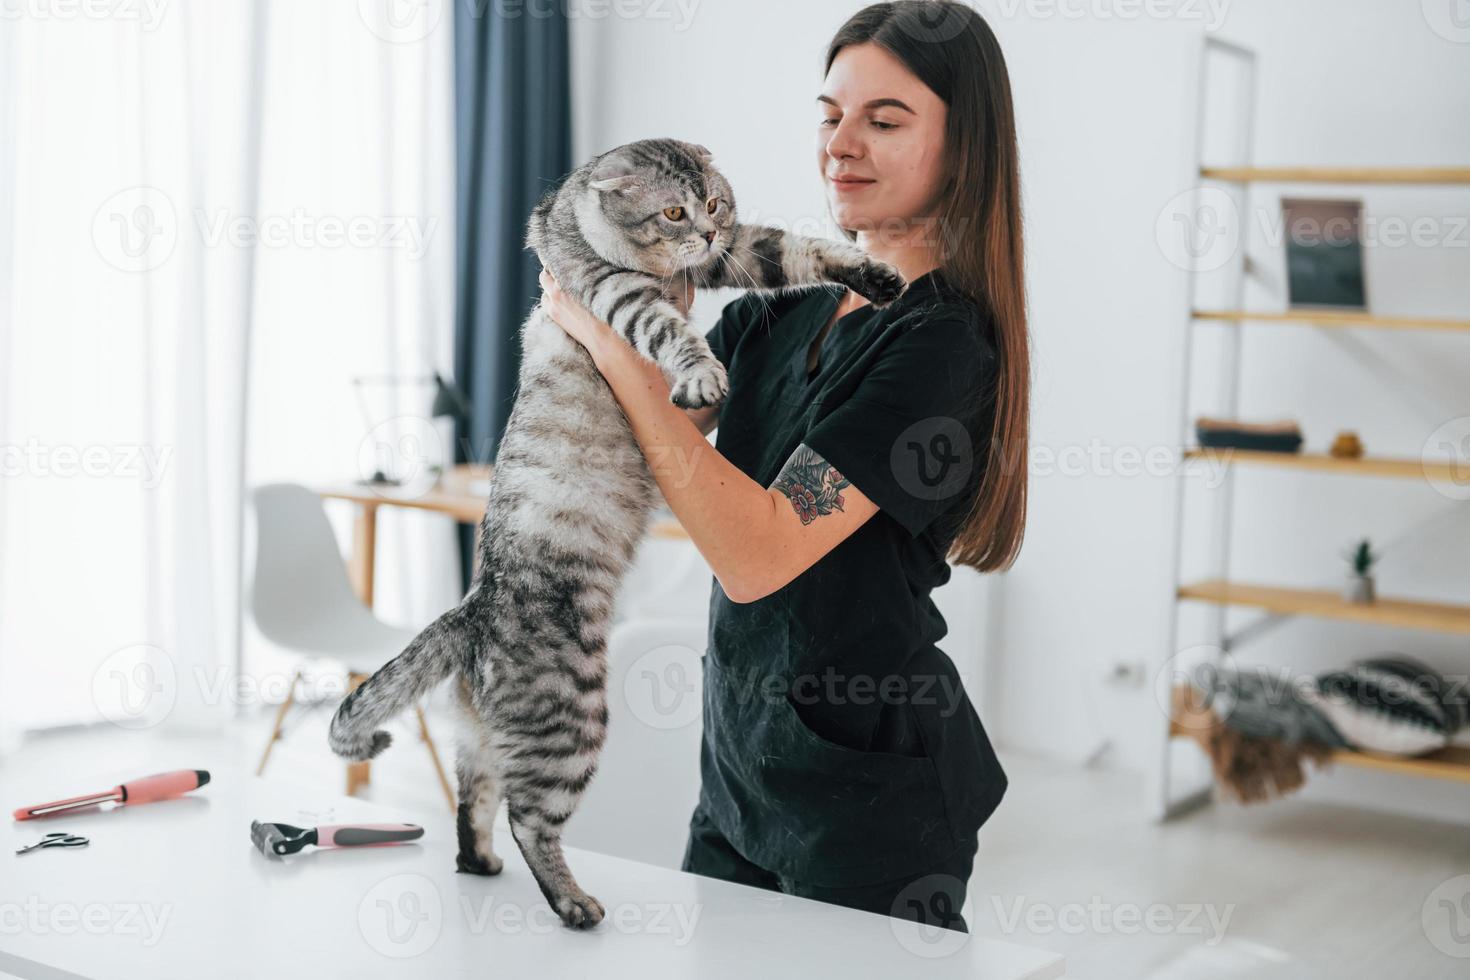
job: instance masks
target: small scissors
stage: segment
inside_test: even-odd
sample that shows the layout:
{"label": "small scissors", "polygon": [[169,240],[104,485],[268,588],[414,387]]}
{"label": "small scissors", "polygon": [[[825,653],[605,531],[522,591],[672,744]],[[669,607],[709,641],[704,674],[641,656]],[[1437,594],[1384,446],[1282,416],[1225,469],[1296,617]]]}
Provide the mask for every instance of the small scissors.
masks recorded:
{"label": "small scissors", "polygon": [[15,854],[22,854],[39,848],[60,847],[81,847],[86,846],[90,843],[88,838],[61,832],[48,833],[39,843],[18,849]]}

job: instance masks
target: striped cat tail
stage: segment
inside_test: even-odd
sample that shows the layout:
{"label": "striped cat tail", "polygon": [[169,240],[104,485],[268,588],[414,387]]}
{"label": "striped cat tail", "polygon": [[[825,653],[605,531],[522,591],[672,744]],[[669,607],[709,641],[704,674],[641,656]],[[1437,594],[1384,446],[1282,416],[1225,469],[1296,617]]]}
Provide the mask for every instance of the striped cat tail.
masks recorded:
{"label": "striped cat tail", "polygon": [[330,726],[329,743],[333,752],[346,759],[360,761],[371,759],[389,746],[392,736],[378,727],[423,696],[446,677],[461,661],[461,652],[468,648],[472,628],[470,614],[462,604],[446,612],[418,634],[403,651],[346,696],[335,713]]}

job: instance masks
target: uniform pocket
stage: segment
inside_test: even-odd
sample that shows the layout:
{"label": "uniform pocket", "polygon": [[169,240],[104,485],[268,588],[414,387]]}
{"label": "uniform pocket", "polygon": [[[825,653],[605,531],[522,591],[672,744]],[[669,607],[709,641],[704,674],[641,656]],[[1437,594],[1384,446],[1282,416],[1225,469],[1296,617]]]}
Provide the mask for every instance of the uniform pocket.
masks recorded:
{"label": "uniform pocket", "polygon": [[907,782],[921,781],[931,786],[938,786],[937,772],[932,759],[925,756],[857,749],[834,742],[813,730],[799,712],[788,694],[779,700],[778,708],[785,724],[793,730],[796,738],[814,754],[837,762],[844,771],[887,773],[895,780]]}

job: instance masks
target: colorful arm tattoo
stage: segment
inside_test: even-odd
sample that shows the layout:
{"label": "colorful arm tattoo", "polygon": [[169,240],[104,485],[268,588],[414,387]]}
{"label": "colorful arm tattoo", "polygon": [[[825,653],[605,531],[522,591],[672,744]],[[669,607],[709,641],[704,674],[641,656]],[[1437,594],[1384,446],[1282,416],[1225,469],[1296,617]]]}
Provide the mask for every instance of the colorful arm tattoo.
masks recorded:
{"label": "colorful arm tattoo", "polygon": [[849,481],[819,455],[804,444],[797,447],[773,483],[773,487],[787,497],[804,525],[808,525],[820,516],[843,510],[843,497],[840,491],[850,485]]}

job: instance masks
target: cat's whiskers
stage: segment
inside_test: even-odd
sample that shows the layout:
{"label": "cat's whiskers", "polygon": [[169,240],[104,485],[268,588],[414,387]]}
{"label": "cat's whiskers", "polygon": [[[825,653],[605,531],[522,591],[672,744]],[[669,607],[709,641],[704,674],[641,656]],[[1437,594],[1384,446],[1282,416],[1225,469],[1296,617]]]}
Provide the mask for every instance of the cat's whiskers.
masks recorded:
{"label": "cat's whiskers", "polygon": [[743,274],[750,284],[750,288],[760,288],[755,278],[738,258],[733,250],[729,250],[727,254],[728,259],[733,265],[737,269]]}

